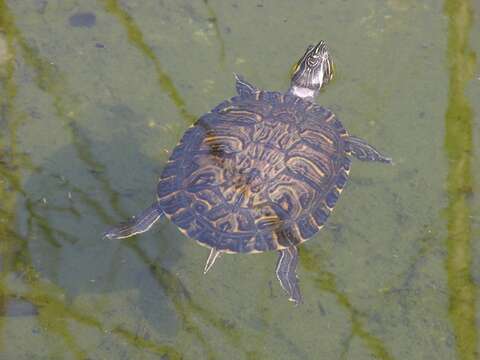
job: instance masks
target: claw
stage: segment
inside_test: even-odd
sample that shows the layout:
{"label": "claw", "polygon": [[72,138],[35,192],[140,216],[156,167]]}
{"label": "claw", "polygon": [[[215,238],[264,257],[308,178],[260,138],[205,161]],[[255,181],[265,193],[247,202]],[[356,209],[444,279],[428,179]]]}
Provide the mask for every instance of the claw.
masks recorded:
{"label": "claw", "polygon": [[217,258],[220,256],[222,252],[215,249],[216,248],[211,248],[211,250],[206,262],[204,269],[204,274],[206,274],[214,264]]}

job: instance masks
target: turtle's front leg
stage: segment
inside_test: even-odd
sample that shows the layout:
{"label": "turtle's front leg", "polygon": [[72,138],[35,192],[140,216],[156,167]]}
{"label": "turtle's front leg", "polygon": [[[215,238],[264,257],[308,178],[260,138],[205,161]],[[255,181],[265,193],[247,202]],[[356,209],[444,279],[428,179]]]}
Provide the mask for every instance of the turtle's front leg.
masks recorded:
{"label": "turtle's front leg", "polygon": [[352,152],[352,155],[358,159],[364,161],[376,161],[386,163],[392,163],[392,159],[383,155],[379,152],[372,146],[368,144],[365,140],[352,136],[348,136],[346,140],[347,146],[347,150]]}
{"label": "turtle's front leg", "polygon": [[303,302],[296,273],[296,269],[298,261],[298,250],[296,246],[293,246],[286,248],[279,251],[279,255],[276,267],[276,274],[279,281],[283,289],[287,292],[290,301],[292,301],[297,305]]}

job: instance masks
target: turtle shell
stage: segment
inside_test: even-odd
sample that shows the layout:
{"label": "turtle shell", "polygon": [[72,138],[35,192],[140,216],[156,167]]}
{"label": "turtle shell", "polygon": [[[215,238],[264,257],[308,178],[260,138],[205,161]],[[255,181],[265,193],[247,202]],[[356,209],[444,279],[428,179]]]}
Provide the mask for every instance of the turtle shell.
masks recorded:
{"label": "turtle shell", "polygon": [[174,150],[161,176],[157,190],[159,206],[170,219],[187,235],[202,244],[224,252],[243,253],[277,250],[301,243],[316,234],[324,224],[335,205],[347,180],[350,164],[344,140],[348,134],[341,123],[330,110],[292,95],[266,91],[258,91],[253,94],[237,96],[220,104],[210,112],[202,116],[192,127],[187,130]]}

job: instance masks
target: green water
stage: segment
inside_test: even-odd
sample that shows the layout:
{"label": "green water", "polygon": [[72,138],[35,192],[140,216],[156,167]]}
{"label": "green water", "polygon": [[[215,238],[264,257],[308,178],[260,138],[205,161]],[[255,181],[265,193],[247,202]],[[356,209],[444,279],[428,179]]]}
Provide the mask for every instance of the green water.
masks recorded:
{"label": "green water", "polygon": [[[0,359],[479,359],[480,203],[478,199],[480,171],[480,73],[475,54],[480,51],[480,3],[466,0],[427,1],[399,0],[377,1],[244,1],[0,0],[0,305]],[[241,74],[261,88],[280,90],[288,88],[290,68],[308,45],[323,38],[328,42],[336,67],[336,79],[316,100],[334,110],[351,133],[366,139],[394,159],[394,166],[354,162],[349,183],[325,229],[301,247],[299,270],[305,304],[296,308],[289,303],[273,274],[277,254],[223,256],[206,276],[202,272],[208,251],[180,234],[174,225],[163,219],[150,232],[124,241],[107,241],[100,237],[105,228],[138,212],[152,203],[157,179],[180,135],[197,117],[234,93],[233,71]]]}

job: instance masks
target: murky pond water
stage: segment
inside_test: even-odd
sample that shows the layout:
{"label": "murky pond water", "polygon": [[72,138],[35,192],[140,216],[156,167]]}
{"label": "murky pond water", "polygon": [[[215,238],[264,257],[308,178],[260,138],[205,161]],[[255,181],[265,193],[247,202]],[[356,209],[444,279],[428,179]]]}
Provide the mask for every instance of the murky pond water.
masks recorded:
{"label": "murky pond water", "polygon": [[[475,54],[480,51],[480,4],[469,0],[425,1],[259,1],[0,0],[0,326],[0,359],[478,359],[480,255],[479,147],[480,75]],[[299,274],[305,302],[296,308],[288,301],[273,274],[277,253],[223,256],[206,276],[202,271],[208,251],[182,235],[173,224],[163,219],[150,232],[125,240],[109,241],[101,238],[104,229],[144,209],[154,198],[157,179],[179,137],[196,118],[234,93],[233,72],[239,73],[261,88],[279,90],[288,88],[290,68],[308,45],[324,38],[328,42],[336,67],[336,79],[316,100],[336,112],[350,132],[364,138],[395,159],[394,167],[354,161],[349,183],[326,228],[300,248]]]}

